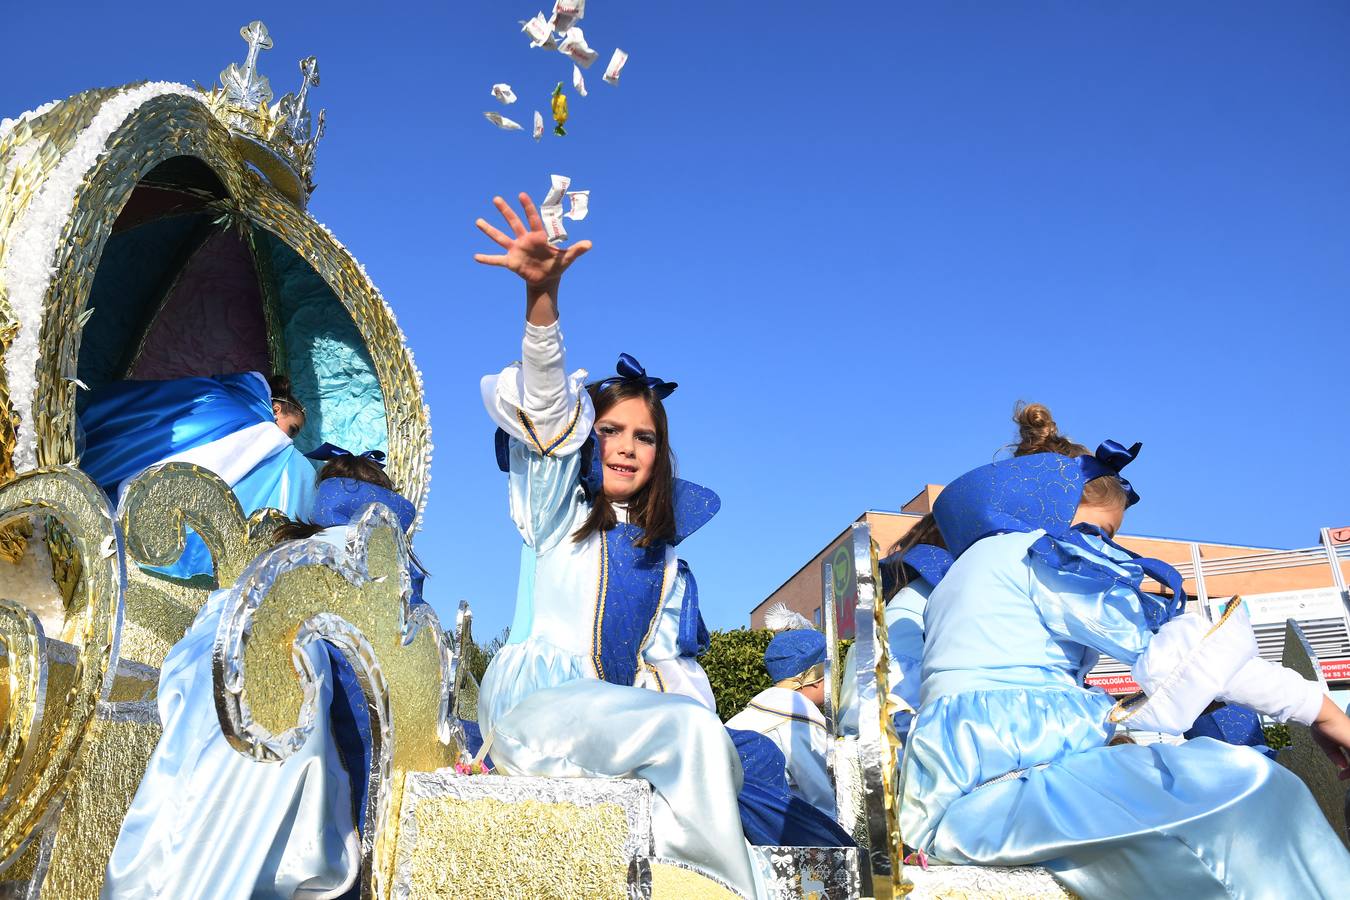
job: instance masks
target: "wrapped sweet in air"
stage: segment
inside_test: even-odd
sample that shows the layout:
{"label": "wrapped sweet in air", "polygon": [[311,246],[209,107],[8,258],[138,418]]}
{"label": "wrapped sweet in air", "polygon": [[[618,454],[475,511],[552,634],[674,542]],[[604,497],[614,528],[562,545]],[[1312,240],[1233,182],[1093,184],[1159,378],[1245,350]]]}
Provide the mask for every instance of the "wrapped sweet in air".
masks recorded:
{"label": "wrapped sweet in air", "polygon": [[553,117],[556,123],[554,133],[559,136],[566,136],[564,126],[568,118],[568,103],[567,98],[563,91],[563,85],[560,81],[556,86],[552,96],[551,104]]}

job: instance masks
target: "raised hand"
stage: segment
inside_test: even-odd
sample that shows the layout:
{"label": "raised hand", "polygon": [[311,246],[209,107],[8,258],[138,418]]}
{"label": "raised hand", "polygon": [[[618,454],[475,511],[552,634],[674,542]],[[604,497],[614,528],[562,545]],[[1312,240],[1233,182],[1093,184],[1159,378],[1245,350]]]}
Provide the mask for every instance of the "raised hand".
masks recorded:
{"label": "raised hand", "polygon": [[502,197],[494,197],[493,202],[514,235],[509,236],[481,218],[476,220],[475,225],[506,252],[495,255],[476,253],[473,258],[479,263],[506,268],[520,276],[531,289],[552,292],[568,267],[591,248],[591,242],[587,240],[580,241],[566,248],[557,248],[549,245],[542,221],[534,204],[527,194],[521,192],[519,199],[529,225],[528,230],[517,214]]}

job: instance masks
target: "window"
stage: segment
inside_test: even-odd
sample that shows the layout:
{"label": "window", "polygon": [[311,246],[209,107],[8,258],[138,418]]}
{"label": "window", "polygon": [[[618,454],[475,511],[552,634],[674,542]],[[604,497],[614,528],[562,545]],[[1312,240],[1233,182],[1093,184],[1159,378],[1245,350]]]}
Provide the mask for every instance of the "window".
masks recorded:
{"label": "window", "polygon": [[821,625],[821,607],[816,607],[813,615],[815,627],[819,628]]}

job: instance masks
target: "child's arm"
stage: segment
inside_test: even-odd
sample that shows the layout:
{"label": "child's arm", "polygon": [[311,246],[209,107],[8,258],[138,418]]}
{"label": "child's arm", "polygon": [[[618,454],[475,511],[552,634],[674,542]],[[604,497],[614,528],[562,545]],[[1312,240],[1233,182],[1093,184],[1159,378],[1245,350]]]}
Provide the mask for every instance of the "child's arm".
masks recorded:
{"label": "child's arm", "polygon": [[566,250],[550,247],[534,204],[522,193],[521,203],[530,224],[529,229],[501,197],[493,199],[512,233],[511,237],[480,219],[475,224],[506,252],[497,255],[475,254],[476,262],[510,269],[526,283],[526,324],[520,363],[482,380],[483,403],[495,422],[510,438],[511,505],[513,518],[526,542],[539,549],[559,539],[570,527],[577,489],[577,452],[590,432],[593,415],[585,389],[586,371],[566,374],[562,336],[558,327],[557,294],[563,272],[591,247],[588,241],[579,242]]}

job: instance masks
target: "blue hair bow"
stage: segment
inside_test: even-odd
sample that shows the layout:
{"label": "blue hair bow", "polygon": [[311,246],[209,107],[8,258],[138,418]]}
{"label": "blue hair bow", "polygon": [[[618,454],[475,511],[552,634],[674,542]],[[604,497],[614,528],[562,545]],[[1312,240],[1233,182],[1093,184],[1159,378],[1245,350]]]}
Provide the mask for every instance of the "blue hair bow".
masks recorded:
{"label": "blue hair bow", "polygon": [[343,448],[328,442],[325,442],[318,447],[304,454],[308,458],[318,461],[327,461],[341,457],[356,456],[372,461],[381,468],[384,468],[386,455],[382,450],[369,450],[359,454],[354,454]]}
{"label": "blue hair bow", "polygon": [[1118,479],[1127,496],[1127,508],[1138,502],[1140,498],[1129,481],[1120,474],[1122,469],[1137,457],[1143,444],[1138,442],[1128,448],[1113,440],[1106,440],[1099,445],[1093,458],[1102,470],[1094,476],[1085,465],[1085,473],[1090,478],[1108,474],[1113,475]]}
{"label": "blue hair bow", "polygon": [[674,382],[666,382],[659,378],[647,374],[645,368],[633,357],[626,353],[621,353],[616,366],[617,375],[603,380],[598,384],[598,390],[602,390],[612,384],[630,380],[638,380],[659,399],[663,400],[671,394],[677,388],[678,384]]}

